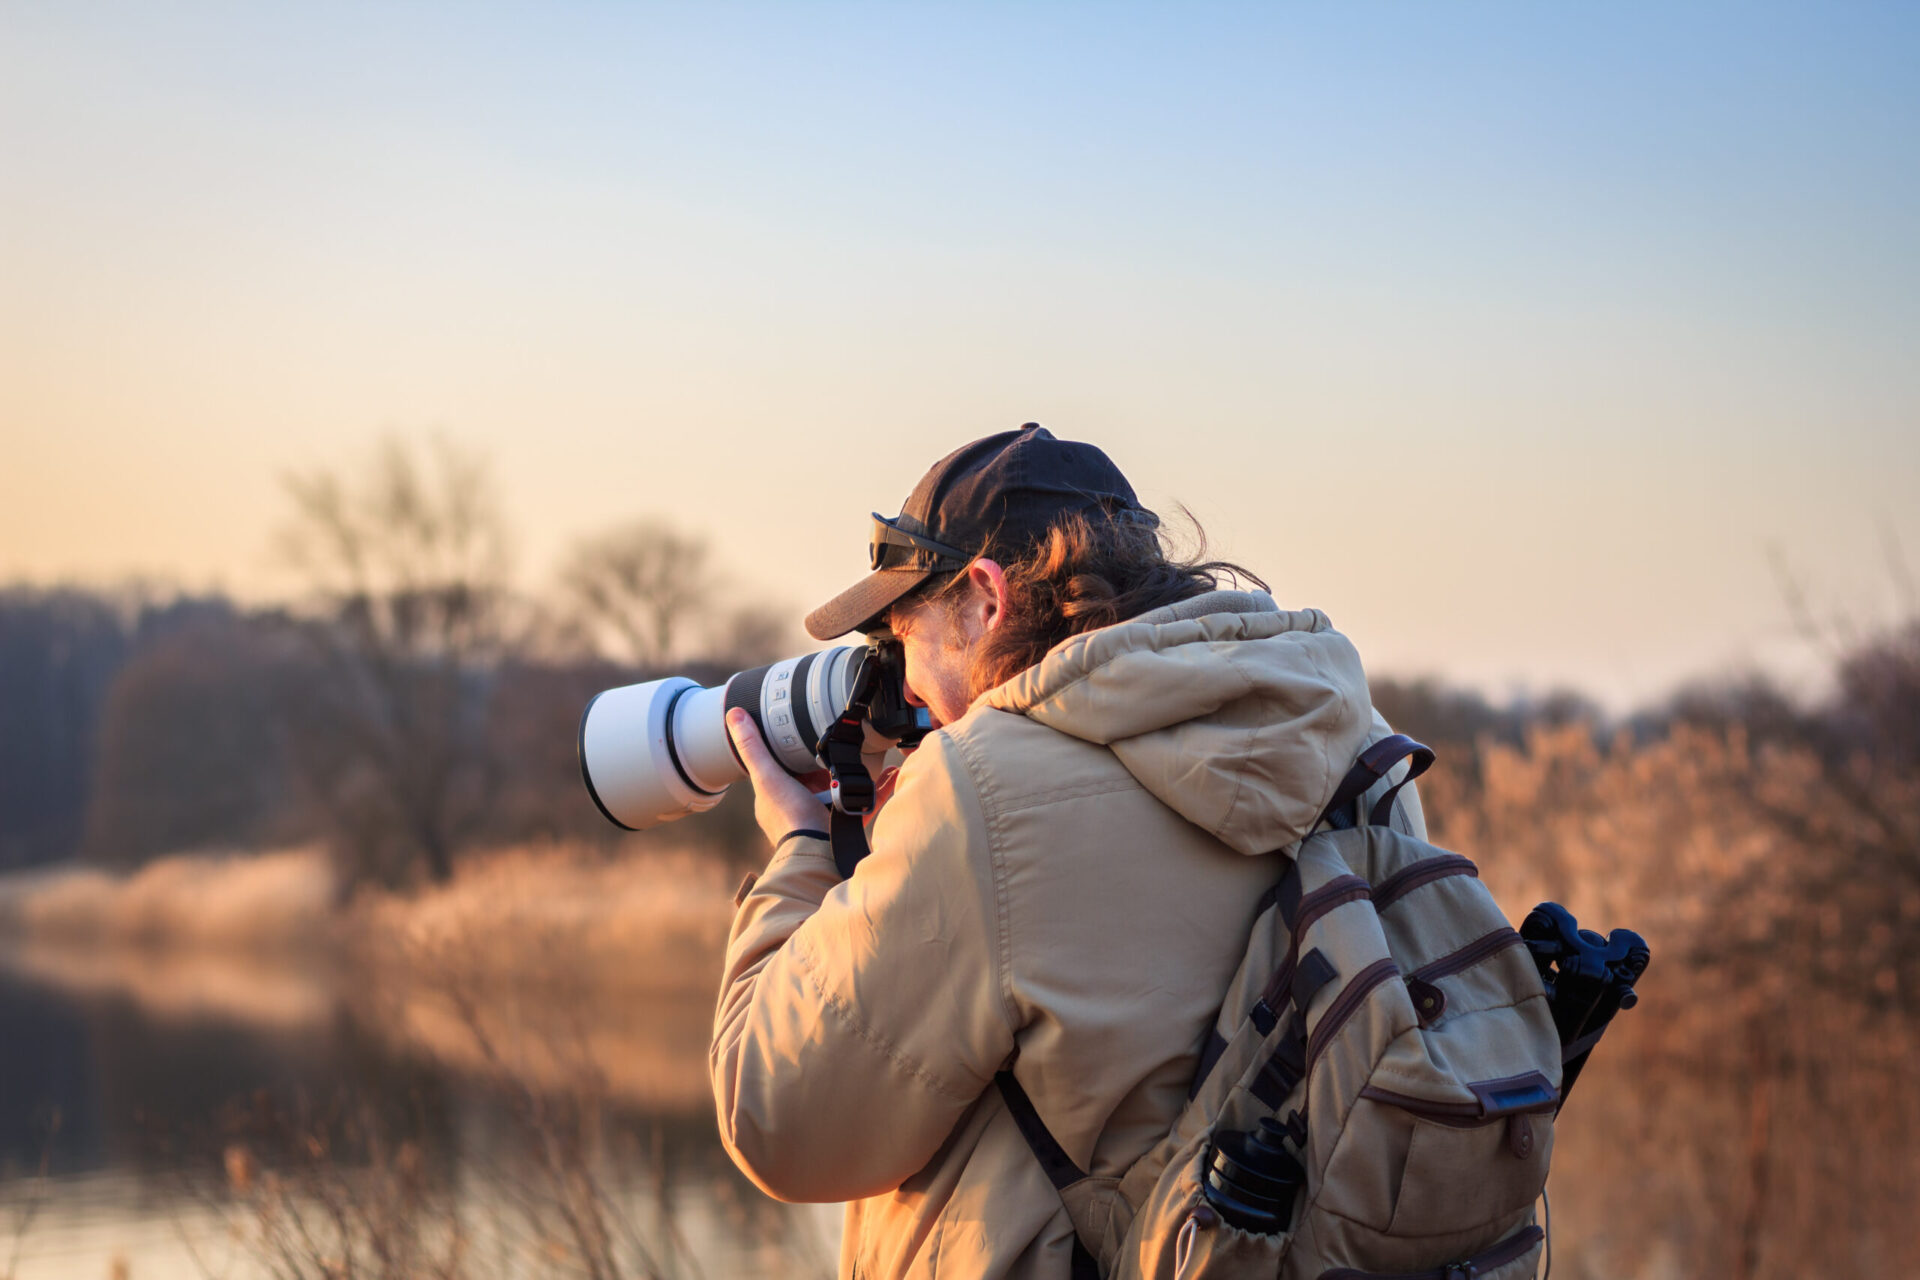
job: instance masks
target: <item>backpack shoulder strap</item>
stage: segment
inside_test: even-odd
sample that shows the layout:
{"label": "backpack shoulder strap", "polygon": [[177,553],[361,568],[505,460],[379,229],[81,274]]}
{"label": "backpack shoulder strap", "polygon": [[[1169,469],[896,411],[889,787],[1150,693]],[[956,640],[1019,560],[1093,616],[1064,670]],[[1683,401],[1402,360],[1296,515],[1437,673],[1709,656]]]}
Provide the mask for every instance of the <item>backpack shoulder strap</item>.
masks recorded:
{"label": "backpack shoulder strap", "polygon": [[1323,825],[1338,829],[1346,829],[1356,825],[1352,805],[1403,760],[1410,760],[1407,775],[1389,788],[1375,804],[1368,817],[1369,825],[1386,825],[1390,818],[1392,804],[1400,789],[1427,771],[1437,757],[1432,749],[1403,734],[1393,734],[1374,742],[1362,752],[1337,789],[1315,825],[1315,829]]}
{"label": "backpack shoulder strap", "polygon": [[[1029,1096],[1009,1069],[996,1073],[995,1082],[1017,1127],[1057,1191],[1062,1192],[1089,1175],[1076,1165],[1047,1128]],[[1071,1280],[1101,1280],[1097,1261],[1084,1242],[1076,1221],[1071,1268]]]}

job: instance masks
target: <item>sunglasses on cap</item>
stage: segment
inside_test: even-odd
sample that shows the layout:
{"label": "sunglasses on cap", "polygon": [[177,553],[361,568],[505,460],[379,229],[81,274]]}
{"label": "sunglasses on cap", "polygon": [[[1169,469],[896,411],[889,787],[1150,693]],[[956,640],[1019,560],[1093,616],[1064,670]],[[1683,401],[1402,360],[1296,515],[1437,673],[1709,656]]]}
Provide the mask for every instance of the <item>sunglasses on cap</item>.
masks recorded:
{"label": "sunglasses on cap", "polygon": [[937,570],[960,570],[974,558],[971,554],[930,538],[905,531],[877,513],[872,513],[874,524],[870,542],[870,566],[873,570],[907,568]]}

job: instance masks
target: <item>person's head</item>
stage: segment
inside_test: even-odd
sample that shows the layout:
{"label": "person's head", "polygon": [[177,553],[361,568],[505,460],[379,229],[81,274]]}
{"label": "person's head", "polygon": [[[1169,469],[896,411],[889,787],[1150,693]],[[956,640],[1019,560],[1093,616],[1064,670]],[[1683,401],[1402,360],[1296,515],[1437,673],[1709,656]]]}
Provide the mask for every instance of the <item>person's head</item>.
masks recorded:
{"label": "person's head", "polygon": [[928,707],[936,724],[955,721],[978,695],[1028,668],[1064,639],[1214,589],[1225,575],[1265,585],[1241,567],[1199,555],[1183,559],[1169,551],[1157,516],[1141,506],[1120,470],[1095,446],[1058,440],[1035,423],[969,444],[934,465],[892,521],[875,514],[871,575],[809,616],[808,630],[822,641],[852,631],[892,630],[906,650],[909,699]]}

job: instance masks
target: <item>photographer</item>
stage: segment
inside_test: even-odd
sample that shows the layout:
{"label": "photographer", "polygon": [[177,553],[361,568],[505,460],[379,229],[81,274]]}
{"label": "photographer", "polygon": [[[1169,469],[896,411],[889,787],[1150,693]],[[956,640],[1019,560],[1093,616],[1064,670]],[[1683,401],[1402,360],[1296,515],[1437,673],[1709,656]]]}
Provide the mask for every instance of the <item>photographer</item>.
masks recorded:
{"label": "photographer", "polygon": [[[816,639],[887,628],[905,645],[908,699],[929,709],[936,730],[908,757],[870,830],[871,852],[848,880],[836,871],[823,804],[776,762],[744,713],[727,721],[756,789],[756,815],[776,850],[743,897],[730,936],[710,1058],[722,1137],[735,1162],[771,1195],[794,1201],[849,1201],[840,1275],[1068,1278],[1083,1266],[1063,1204],[994,1079],[1008,1068],[1072,1163],[1098,1178],[1116,1176],[1165,1134],[1182,1103],[1259,905],[1361,749],[1382,734],[1356,649],[1318,611],[1281,612],[1264,590],[1220,590],[1222,578],[1259,580],[1230,564],[1169,559],[1154,518],[1103,452],[1032,425],[964,446],[925,475],[895,520],[875,519],[872,574],[807,618]],[[1394,826],[1423,836],[1417,798],[1408,786],[1394,808]]]}

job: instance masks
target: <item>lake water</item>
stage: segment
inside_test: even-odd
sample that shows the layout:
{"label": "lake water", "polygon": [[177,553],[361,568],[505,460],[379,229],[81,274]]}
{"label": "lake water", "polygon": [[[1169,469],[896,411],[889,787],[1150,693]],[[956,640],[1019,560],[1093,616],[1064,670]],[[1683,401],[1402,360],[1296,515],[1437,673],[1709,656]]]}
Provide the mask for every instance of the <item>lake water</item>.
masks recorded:
{"label": "lake water", "polygon": [[[832,1275],[838,1244],[838,1208],[780,1205],[759,1194],[726,1160],[703,1091],[703,1003],[695,998],[609,1011],[607,1020],[641,1028],[639,1040],[594,1040],[591,1010],[578,1019],[603,1065],[581,1089],[554,1072],[508,1070],[516,1056],[492,1042],[460,1052],[457,1033],[435,1032],[431,1021],[368,1018],[364,995],[321,970],[286,974],[240,959],[201,959],[195,978],[142,984],[165,958],[123,959],[104,971],[84,955],[65,960],[0,947],[0,1280],[172,1280],[176,1277],[320,1276],[351,1263],[360,1275],[548,1276],[593,1273],[584,1258],[597,1258],[601,1275],[713,1277]],[[366,1262],[385,1251],[385,1271]]]}

